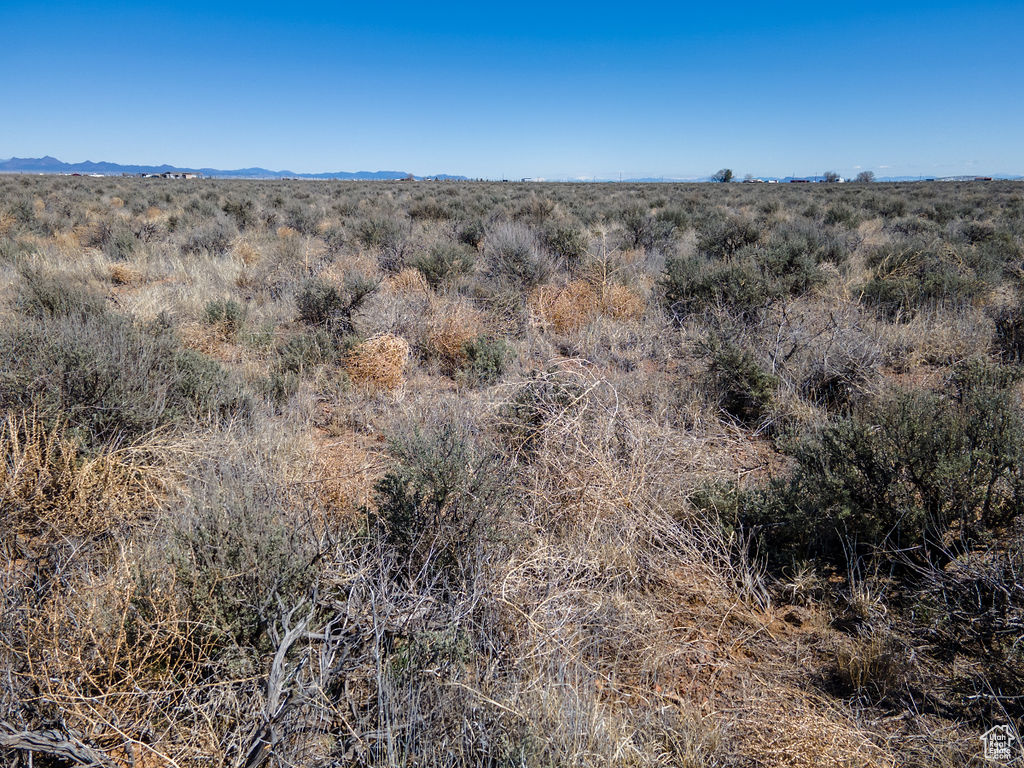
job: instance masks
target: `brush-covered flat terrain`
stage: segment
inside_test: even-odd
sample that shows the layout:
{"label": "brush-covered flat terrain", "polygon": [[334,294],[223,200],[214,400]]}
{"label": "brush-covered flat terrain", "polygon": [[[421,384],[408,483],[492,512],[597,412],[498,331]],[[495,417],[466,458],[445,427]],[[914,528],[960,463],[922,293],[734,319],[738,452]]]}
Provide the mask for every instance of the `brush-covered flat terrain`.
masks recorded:
{"label": "brush-covered flat terrain", "polygon": [[0,762],[22,766],[430,766],[980,766],[980,733],[1024,717],[1024,185],[1014,183],[599,185],[400,182],[275,182],[0,176]]}

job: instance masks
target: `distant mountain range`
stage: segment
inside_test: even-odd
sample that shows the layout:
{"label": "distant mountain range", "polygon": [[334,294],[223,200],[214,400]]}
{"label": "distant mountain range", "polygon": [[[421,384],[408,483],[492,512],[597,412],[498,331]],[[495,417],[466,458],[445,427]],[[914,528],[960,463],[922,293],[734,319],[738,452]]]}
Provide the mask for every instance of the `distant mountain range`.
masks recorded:
{"label": "distant mountain range", "polygon": [[[164,173],[170,172],[185,173],[199,173],[206,177],[262,179],[288,178],[317,179],[390,180],[408,178],[410,173],[402,171],[373,171],[309,173],[298,173],[287,170],[276,171],[257,167],[229,170],[209,168],[187,168],[168,165],[126,165],[109,162],[93,162],[67,163],[50,156],[39,158],[21,158],[13,157],[7,160],[0,160],[0,173],[99,174],[106,175]],[[445,174],[436,174],[417,178],[425,178],[451,180],[463,180],[467,177]]]}
{"label": "distant mountain range", "polygon": [[[51,156],[39,158],[12,158],[0,161],[0,173],[61,174],[93,174],[110,175],[133,174],[198,173],[205,177],[255,179],[279,179],[286,178],[309,179],[394,180],[412,177],[416,179],[468,180],[468,177],[448,174],[434,174],[423,176],[416,176],[404,171],[366,171],[348,172],[298,173],[288,170],[275,171],[258,167],[229,170],[183,167],[167,165],[126,165],[109,162],[93,162],[67,163]],[[618,179],[628,183],[681,182],[712,182],[710,177],[688,178],[657,177]],[[766,177],[759,177],[764,181],[777,181],[783,183],[794,181],[823,181],[822,176],[792,177]],[[878,182],[897,181],[922,181],[925,177],[894,176],[876,178]],[[1024,177],[992,173],[991,178],[1020,180]],[[970,180],[975,176],[941,177],[939,180]],[[615,181],[610,178],[593,178],[586,181],[599,182]]]}

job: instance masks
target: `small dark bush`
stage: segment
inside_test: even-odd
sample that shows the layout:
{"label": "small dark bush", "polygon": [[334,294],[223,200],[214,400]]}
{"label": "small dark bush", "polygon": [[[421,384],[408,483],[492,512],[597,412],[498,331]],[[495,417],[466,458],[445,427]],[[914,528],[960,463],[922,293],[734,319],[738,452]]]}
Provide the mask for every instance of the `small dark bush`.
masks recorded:
{"label": "small dark bush", "polygon": [[222,209],[235,223],[239,230],[244,231],[253,227],[258,223],[258,219],[255,204],[252,199],[239,200],[229,199],[223,204]]}
{"label": "small dark bush", "polygon": [[457,237],[458,241],[475,249],[479,249],[483,242],[486,235],[486,229],[483,223],[478,218],[464,223],[458,228]]}
{"label": "small dark bush", "polygon": [[556,257],[570,270],[576,266],[586,254],[589,245],[588,239],[581,229],[572,225],[559,225],[549,229],[544,238],[547,246]]}
{"label": "small dark bush", "polygon": [[709,371],[714,390],[718,395],[720,406],[725,413],[746,425],[753,427],[760,427],[768,417],[779,383],[778,378],[764,369],[751,352],[732,342],[713,339],[708,347],[711,357]]}
{"label": "small dark bush", "polygon": [[383,249],[393,246],[404,237],[404,229],[402,225],[397,219],[390,217],[374,217],[360,223],[356,229],[357,238],[365,247]]}
{"label": "small dark bush", "polygon": [[201,225],[188,234],[182,246],[182,252],[191,255],[205,255],[218,256],[223,255],[230,247],[236,233],[233,228],[226,221],[216,220],[210,223]]}
{"label": "small dark bush", "polygon": [[285,222],[287,226],[306,236],[314,236],[318,234],[321,217],[320,213],[315,207],[308,205],[298,205],[288,209],[285,214]]}
{"label": "small dark bush", "polygon": [[1019,373],[978,362],[960,367],[951,379],[949,394],[920,391],[903,392],[867,403],[850,414],[795,441],[789,449],[796,463],[792,477],[774,482],[748,521],[762,525],[766,551],[773,557],[785,552],[797,557],[816,556],[841,565],[849,555],[916,551],[927,562],[945,562],[947,552],[969,544],[1022,511],[1021,485],[1024,432],[1020,407],[1009,385],[1019,377]]}
{"label": "small dark bush", "polygon": [[841,203],[836,203],[828,208],[823,219],[824,223],[830,225],[841,225],[846,228],[851,229],[855,228],[859,223],[859,219],[853,209],[848,206]]}
{"label": "small dark bush", "polygon": [[433,428],[417,428],[390,441],[395,464],[375,486],[374,509],[367,512],[372,529],[380,534],[392,554],[394,575],[404,579],[423,579],[444,589],[457,586],[472,575],[476,562],[477,549],[488,535],[492,519],[503,505],[500,466],[492,455],[477,448],[464,428],[449,421]]}
{"label": "small dark bush", "polygon": [[445,220],[451,217],[452,213],[448,207],[434,199],[428,199],[417,202],[411,205],[408,212],[410,217],[415,220]]}
{"label": "small dark bush", "polygon": [[310,279],[301,287],[296,296],[296,303],[300,320],[308,325],[321,327],[336,335],[349,333],[352,329],[352,315],[378,286],[377,282],[358,274],[353,274],[347,277],[342,287],[319,278]]}
{"label": "small dark bush", "polygon": [[540,448],[543,426],[566,412],[575,412],[582,398],[584,390],[578,381],[550,373],[533,372],[530,377],[500,409],[501,422],[498,430],[506,440],[513,452],[525,458],[531,457]]}
{"label": "small dark bush", "polygon": [[697,247],[700,252],[710,257],[722,259],[727,259],[733,256],[742,248],[758,243],[761,238],[761,230],[755,222],[736,217],[731,217],[702,229],[698,235]]}
{"label": "small dark bush", "polygon": [[744,314],[762,308],[781,295],[779,286],[766,276],[754,259],[715,262],[698,257],[675,256],[667,260],[664,273],[660,282],[666,307],[675,319],[680,322],[690,315],[714,308],[727,308],[735,313]]}
{"label": "small dark bush", "polygon": [[234,338],[240,331],[244,323],[246,315],[246,308],[233,299],[218,299],[209,301],[204,310],[204,319],[207,324],[219,326],[227,337]]}
{"label": "small dark bush", "polygon": [[337,359],[339,352],[338,343],[332,335],[323,329],[317,329],[291,337],[278,348],[278,357],[277,366],[280,371],[301,375],[310,369]]}
{"label": "small dark bush", "polygon": [[639,205],[628,206],[623,210],[620,217],[624,228],[625,239],[627,247],[649,250],[659,247],[664,247],[671,239],[676,230],[674,219],[655,217],[646,207]]}
{"label": "small dark bush", "polygon": [[1009,363],[1024,363],[1024,304],[1018,301],[1012,304],[998,309],[993,312],[995,331],[993,338],[994,351],[1005,361]]}
{"label": "small dark bush", "polygon": [[508,345],[503,339],[484,336],[480,336],[466,343],[464,350],[466,355],[466,360],[456,377],[472,386],[479,386],[492,384],[500,379],[507,369],[511,356],[511,350]]}
{"label": "small dark bush", "polygon": [[437,288],[471,271],[475,264],[475,253],[464,245],[445,242],[436,244],[430,248],[428,252],[410,260],[410,266],[414,267],[420,271],[431,287]]}

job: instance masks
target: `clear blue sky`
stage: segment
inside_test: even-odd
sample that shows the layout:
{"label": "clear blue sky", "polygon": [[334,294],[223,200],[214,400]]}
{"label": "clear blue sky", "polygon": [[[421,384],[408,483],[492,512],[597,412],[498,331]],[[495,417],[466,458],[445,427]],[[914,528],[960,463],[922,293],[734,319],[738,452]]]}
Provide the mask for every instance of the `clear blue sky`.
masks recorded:
{"label": "clear blue sky", "polygon": [[385,169],[492,177],[706,176],[722,166],[757,175],[812,174],[831,168],[848,175],[865,168],[882,175],[1024,174],[1024,2],[858,2],[603,4],[594,2],[430,3],[177,2],[154,5],[109,2],[41,3],[0,0],[0,157],[53,155],[70,162],[93,160],[231,168],[256,165],[299,172]]}

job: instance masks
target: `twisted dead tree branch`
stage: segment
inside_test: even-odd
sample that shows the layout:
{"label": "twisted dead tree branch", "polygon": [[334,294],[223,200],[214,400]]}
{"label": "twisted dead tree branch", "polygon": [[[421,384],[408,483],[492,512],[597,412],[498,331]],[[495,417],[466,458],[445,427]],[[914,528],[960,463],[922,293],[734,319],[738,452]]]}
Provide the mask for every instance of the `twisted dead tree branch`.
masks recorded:
{"label": "twisted dead tree branch", "polygon": [[115,764],[105,756],[70,734],[62,734],[56,730],[26,731],[16,729],[8,723],[0,721],[0,748],[42,753],[70,761],[76,765],[100,768],[115,768]]}

